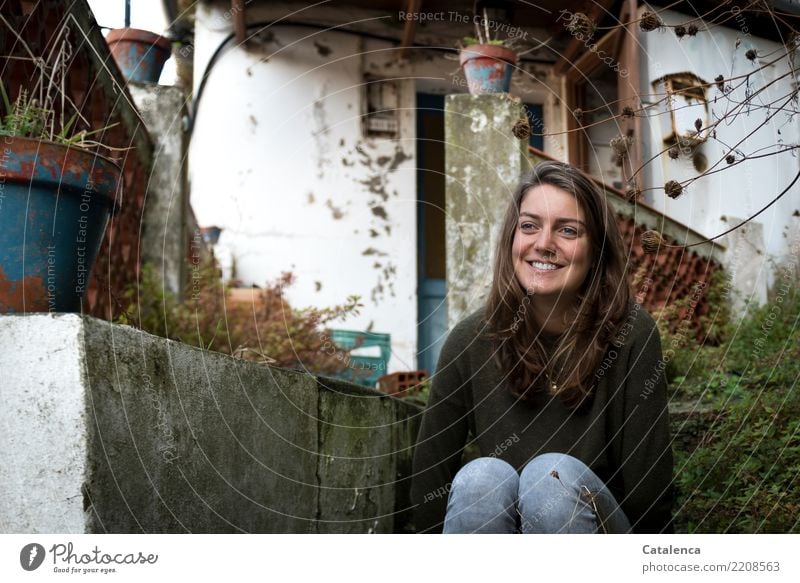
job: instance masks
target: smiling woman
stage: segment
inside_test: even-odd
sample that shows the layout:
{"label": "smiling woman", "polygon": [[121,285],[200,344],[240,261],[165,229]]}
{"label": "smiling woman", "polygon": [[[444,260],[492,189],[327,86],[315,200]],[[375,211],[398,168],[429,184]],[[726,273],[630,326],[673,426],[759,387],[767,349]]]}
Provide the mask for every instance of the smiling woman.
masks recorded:
{"label": "smiling woman", "polygon": [[[500,227],[491,289],[486,304],[454,327],[443,347],[415,449],[412,491],[418,531],[550,533],[611,532],[671,532],[672,466],[665,385],[658,332],[652,319],[631,297],[625,276],[624,251],[614,214],[603,194],[575,168],[558,162],[545,162],[521,179]],[[461,455],[470,433],[481,457],[463,465]],[[643,391],[645,379],[657,378],[652,391]],[[449,498],[430,496],[430,492],[449,492]]]}

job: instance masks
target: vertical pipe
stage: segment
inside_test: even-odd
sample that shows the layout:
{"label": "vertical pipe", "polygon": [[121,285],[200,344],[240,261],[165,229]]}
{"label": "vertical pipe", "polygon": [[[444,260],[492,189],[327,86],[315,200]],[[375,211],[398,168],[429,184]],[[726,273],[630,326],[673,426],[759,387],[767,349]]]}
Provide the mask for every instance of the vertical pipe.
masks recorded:
{"label": "vertical pipe", "polygon": [[235,39],[237,46],[241,45],[245,41],[246,35],[246,28],[245,7],[244,0],[231,0],[231,9],[234,15]]}
{"label": "vertical pipe", "polygon": [[125,28],[129,28],[130,26],[130,0],[125,0],[125,11],[124,24]]}

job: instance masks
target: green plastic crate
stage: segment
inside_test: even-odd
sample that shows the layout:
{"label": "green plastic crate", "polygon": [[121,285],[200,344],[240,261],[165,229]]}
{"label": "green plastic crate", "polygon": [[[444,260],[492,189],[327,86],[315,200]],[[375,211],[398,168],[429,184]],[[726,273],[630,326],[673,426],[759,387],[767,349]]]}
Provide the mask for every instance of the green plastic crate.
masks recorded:
{"label": "green plastic crate", "polygon": [[387,368],[391,353],[391,345],[390,334],[347,330],[331,330],[331,339],[339,348],[349,351],[354,349],[377,346],[380,350],[380,356],[370,356],[350,355],[347,361],[347,368],[337,374],[336,377],[370,387],[375,387],[379,378],[387,373]]}

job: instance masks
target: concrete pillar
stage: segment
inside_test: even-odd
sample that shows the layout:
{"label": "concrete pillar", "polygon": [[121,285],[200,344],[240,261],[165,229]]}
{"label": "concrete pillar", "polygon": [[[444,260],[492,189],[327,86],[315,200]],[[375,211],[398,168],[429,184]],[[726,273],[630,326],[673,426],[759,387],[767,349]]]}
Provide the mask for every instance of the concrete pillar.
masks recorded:
{"label": "concrete pillar", "polygon": [[152,262],[161,274],[166,289],[181,296],[185,280],[188,239],[196,235],[186,233],[188,205],[188,195],[186,163],[186,153],[188,145],[188,134],[185,130],[186,94],[178,87],[149,84],[128,83],[129,90],[153,141],[153,166],[147,185],[140,249],[142,262]]}
{"label": "concrete pillar", "polygon": [[492,280],[493,253],[503,214],[522,173],[531,167],[527,155],[527,141],[517,139],[512,133],[512,128],[525,114],[523,106],[505,94],[486,95],[449,95],[445,102],[446,228],[448,307],[448,324],[451,328],[464,317],[480,307],[485,300]]}
{"label": "concrete pillar", "polygon": [[[765,258],[765,242],[762,223],[755,221],[750,222],[725,236],[726,252],[723,258],[723,264],[731,279],[730,284],[731,294],[730,299],[734,315],[738,317],[745,315],[747,305],[758,306],[763,305],[767,299],[768,286],[772,268]],[[738,225],[744,220],[737,217],[727,216],[726,221],[729,225]]]}

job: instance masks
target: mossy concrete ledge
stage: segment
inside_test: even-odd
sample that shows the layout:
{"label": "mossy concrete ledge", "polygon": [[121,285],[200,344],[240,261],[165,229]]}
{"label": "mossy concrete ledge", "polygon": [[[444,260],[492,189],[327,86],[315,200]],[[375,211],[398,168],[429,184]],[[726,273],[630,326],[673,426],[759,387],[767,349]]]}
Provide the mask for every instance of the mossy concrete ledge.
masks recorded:
{"label": "mossy concrete ledge", "polygon": [[74,533],[247,532],[270,533],[365,532],[403,532],[410,529],[408,493],[411,455],[421,413],[420,408],[350,383],[247,362],[153,336],[135,329],[73,314],[0,315],[0,396],[4,405],[0,418],[0,473],[4,494],[0,499],[0,528],[7,533]]}

